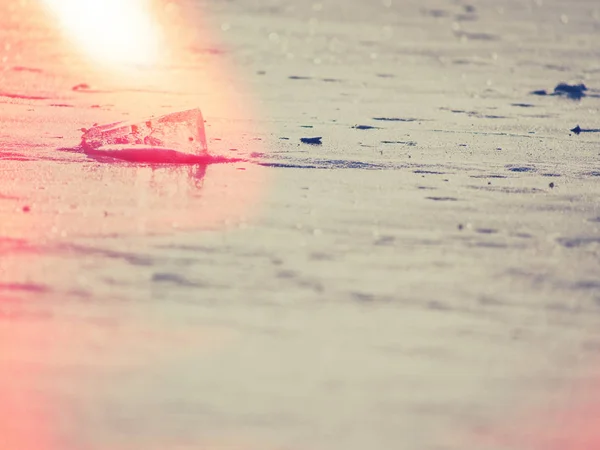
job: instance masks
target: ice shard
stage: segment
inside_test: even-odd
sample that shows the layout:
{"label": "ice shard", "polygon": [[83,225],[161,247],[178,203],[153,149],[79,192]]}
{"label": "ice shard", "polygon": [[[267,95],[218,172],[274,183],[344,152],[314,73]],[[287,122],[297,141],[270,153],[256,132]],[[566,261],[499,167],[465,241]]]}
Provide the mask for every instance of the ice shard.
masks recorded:
{"label": "ice shard", "polygon": [[140,121],[126,122],[118,122],[105,125],[95,126],[84,131],[81,144],[82,148],[87,151],[101,151],[109,148],[112,154],[120,150],[130,153],[134,153],[138,150],[145,154],[152,153],[152,149],[156,149],[157,153],[168,151],[190,156],[202,156],[207,154],[207,147],[203,116],[198,108],[182,111]]}

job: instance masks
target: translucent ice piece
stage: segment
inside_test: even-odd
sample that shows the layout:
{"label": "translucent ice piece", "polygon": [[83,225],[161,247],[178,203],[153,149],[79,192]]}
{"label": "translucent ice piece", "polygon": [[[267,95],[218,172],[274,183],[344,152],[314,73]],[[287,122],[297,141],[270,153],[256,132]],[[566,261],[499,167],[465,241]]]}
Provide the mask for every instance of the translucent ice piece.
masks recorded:
{"label": "translucent ice piece", "polygon": [[215,162],[221,162],[220,158],[211,157],[208,153],[198,154],[193,154],[181,152],[171,148],[152,146],[148,146],[141,144],[127,144],[123,145],[107,145],[99,147],[96,149],[87,149],[86,153],[94,157],[107,157],[131,162],[144,163],[169,164],[207,164]]}
{"label": "translucent ice piece", "polygon": [[132,122],[119,122],[93,127],[85,131],[82,137],[82,147],[87,150],[96,150],[102,147],[119,145],[123,148],[143,148],[146,152],[155,147],[159,150],[161,148],[168,148],[189,155],[206,155],[207,147],[203,118],[200,109],[192,109],[185,111],[177,112],[154,118]]}

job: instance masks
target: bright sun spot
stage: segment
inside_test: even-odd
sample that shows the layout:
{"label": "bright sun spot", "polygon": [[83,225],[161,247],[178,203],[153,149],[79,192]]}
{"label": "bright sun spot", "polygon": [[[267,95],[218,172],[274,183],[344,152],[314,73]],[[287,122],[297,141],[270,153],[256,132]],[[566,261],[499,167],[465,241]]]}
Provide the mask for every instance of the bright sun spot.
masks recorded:
{"label": "bright sun spot", "polygon": [[151,9],[148,0],[44,0],[58,18],[62,27],[74,41],[88,56],[97,60],[102,63],[124,63],[148,65],[157,62],[160,40],[160,31],[152,19]]}

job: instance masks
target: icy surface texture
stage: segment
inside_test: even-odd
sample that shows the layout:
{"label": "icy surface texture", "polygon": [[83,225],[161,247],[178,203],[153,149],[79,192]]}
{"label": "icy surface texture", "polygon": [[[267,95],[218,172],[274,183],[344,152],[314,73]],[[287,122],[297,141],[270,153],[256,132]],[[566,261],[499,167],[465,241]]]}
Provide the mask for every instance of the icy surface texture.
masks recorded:
{"label": "icy surface texture", "polygon": [[94,150],[102,147],[118,145],[122,146],[166,147],[182,153],[193,155],[202,155],[207,153],[207,148],[203,117],[199,109],[193,109],[135,122],[118,122],[105,125],[95,126],[85,131],[82,137],[82,147],[87,150]]}

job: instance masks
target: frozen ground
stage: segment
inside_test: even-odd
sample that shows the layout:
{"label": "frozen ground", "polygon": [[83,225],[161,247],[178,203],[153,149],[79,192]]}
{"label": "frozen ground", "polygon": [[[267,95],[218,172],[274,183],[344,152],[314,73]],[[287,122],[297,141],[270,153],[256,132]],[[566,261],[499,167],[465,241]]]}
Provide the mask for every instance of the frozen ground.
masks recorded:
{"label": "frozen ground", "polygon": [[[596,0],[409,1],[327,0],[315,4],[291,0],[202,2],[186,10],[176,36],[180,47],[169,63],[136,76],[84,61],[33,2],[5,0],[0,4],[0,430],[0,450],[208,449],[413,450],[587,450],[600,446],[597,429],[600,304],[600,133],[569,133],[577,125],[588,130],[600,129],[600,6]],[[79,141],[81,128],[141,113],[158,114],[199,105],[207,121],[209,148],[215,154],[246,158],[251,162],[229,165],[158,167],[91,158],[71,150]],[[559,82],[584,83],[589,89],[581,100],[530,94],[537,89],[551,92]],[[299,138],[322,136],[322,146],[301,145]]]}

